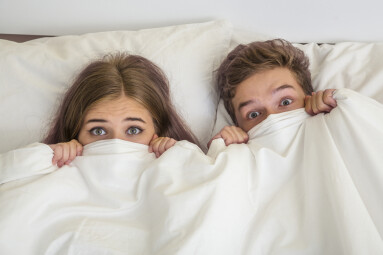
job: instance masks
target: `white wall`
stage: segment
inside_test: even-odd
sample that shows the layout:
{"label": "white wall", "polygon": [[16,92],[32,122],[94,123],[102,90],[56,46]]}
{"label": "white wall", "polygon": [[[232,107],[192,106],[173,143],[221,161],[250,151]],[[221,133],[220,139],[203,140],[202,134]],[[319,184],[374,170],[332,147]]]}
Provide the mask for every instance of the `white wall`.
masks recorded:
{"label": "white wall", "polygon": [[365,0],[361,1],[349,0],[210,0],[193,0],[189,1],[175,0],[75,0],[0,0],[0,33],[50,35],[77,34],[100,31],[113,30],[123,30],[147,28],[169,25],[206,21],[214,19],[226,19],[232,22],[235,28],[243,29],[280,37],[296,42],[376,41],[383,41],[383,17],[382,13],[383,5],[381,0]]}

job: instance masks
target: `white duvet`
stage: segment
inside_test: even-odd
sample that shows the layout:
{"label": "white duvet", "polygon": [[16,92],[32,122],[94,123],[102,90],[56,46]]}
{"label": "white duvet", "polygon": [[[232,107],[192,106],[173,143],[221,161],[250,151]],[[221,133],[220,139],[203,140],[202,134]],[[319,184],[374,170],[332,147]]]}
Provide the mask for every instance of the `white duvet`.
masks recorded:
{"label": "white duvet", "polygon": [[383,254],[383,106],[375,101],[349,90],[341,89],[335,93],[339,105],[330,113],[311,117],[301,109],[271,116],[249,132],[251,139],[248,144],[225,146],[222,139],[214,140],[207,156],[194,145],[184,141],[179,142],[157,159],[147,152],[147,146],[118,140],[104,140],[85,146],[83,156],[76,158],[71,165],[60,168],[51,165],[52,150],[44,144],[36,144],[0,155],[0,254],[170,254]]}

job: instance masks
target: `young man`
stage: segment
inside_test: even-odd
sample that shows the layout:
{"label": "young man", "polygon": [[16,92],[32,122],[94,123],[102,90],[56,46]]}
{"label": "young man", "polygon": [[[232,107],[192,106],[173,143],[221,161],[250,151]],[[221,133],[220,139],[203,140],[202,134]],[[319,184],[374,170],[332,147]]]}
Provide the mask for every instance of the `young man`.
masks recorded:
{"label": "young man", "polygon": [[304,107],[307,112],[312,115],[324,112],[330,112],[337,104],[332,97],[333,89],[323,91],[313,92],[309,67],[309,61],[304,52],[283,39],[276,39],[263,42],[255,42],[245,45],[240,45],[231,51],[218,69],[217,78],[218,90],[223,101],[226,109],[236,126],[226,126],[216,135],[212,138],[208,145],[215,139],[224,138],[226,146],[233,143],[246,143],[248,139],[247,132],[270,115],[293,110]]}

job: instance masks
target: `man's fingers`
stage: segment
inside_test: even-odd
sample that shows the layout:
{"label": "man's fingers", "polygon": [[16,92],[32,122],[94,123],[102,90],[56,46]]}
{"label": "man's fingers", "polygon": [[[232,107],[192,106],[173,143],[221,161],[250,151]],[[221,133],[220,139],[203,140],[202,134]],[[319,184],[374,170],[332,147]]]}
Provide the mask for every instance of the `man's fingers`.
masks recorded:
{"label": "man's fingers", "polygon": [[323,91],[314,92],[313,91],[312,96],[306,96],[305,99],[305,111],[311,115],[315,115],[319,113],[326,113],[330,112],[333,108],[337,106],[336,100],[334,99],[332,95],[335,90],[336,89],[327,89]]}
{"label": "man's fingers", "polygon": [[224,139],[225,143],[227,146],[234,143],[243,143],[248,141],[248,134],[238,127],[234,126],[226,126],[221,132],[221,137]]}
{"label": "man's fingers", "polygon": [[219,133],[216,135],[208,142],[207,147],[209,148],[213,140],[220,138],[222,138],[221,133]]}
{"label": "man's fingers", "polygon": [[225,127],[225,128],[221,133],[221,137],[222,137],[224,141],[226,146],[232,144],[234,141],[233,135],[230,129]]}
{"label": "man's fingers", "polygon": [[314,115],[314,113],[312,109],[311,103],[312,99],[312,96],[306,95],[305,98],[305,110],[308,114],[313,115]]}
{"label": "man's fingers", "polygon": [[326,89],[324,92],[323,99],[324,103],[332,107],[333,108],[335,108],[337,106],[337,102],[336,101],[333,97],[333,92],[334,94],[335,89]]}
{"label": "man's fingers", "polygon": [[314,114],[316,114],[320,111],[319,110],[317,106],[317,104],[318,92],[313,92],[311,102],[311,107]]}
{"label": "man's fingers", "polygon": [[316,114],[325,112],[329,112],[332,108],[324,102],[324,97],[325,95],[323,91],[319,91],[318,90],[316,100],[315,98],[317,108],[317,112],[315,112]]}

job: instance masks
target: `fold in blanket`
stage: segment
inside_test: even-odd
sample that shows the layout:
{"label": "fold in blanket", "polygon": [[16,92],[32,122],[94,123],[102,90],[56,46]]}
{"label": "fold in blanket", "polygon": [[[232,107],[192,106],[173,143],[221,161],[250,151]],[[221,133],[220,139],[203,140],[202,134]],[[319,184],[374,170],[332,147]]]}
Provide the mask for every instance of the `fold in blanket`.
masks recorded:
{"label": "fold in blanket", "polygon": [[0,254],[383,254],[383,156],[383,105],[350,90],[342,89],[334,93],[339,106],[330,113],[311,117],[301,109],[271,116],[250,131],[248,144],[234,144],[226,147],[222,139],[214,140],[207,156],[196,146],[185,141],[178,142],[158,159],[148,151],[147,146],[119,140],[104,140],[85,146],[83,156],[76,158],[70,165],[59,168],[51,165],[52,153],[48,145],[36,144],[0,155],[0,235]]}

